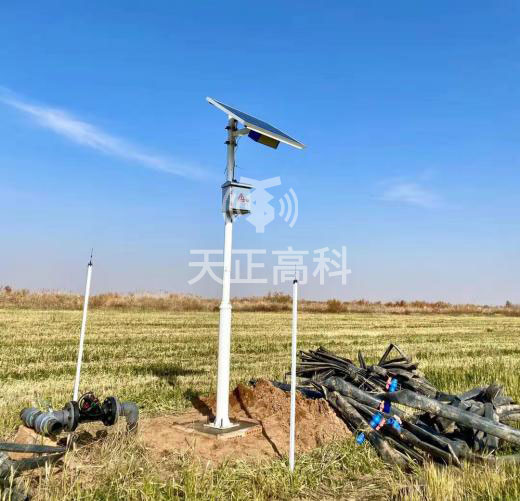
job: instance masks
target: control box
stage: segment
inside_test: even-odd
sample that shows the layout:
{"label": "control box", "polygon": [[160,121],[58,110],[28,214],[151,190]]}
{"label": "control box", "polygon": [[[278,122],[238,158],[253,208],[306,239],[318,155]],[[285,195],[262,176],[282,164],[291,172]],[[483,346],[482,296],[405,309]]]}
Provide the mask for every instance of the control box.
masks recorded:
{"label": "control box", "polygon": [[234,215],[238,215],[249,214],[251,211],[251,191],[254,186],[234,181],[228,181],[222,185],[222,212]]}

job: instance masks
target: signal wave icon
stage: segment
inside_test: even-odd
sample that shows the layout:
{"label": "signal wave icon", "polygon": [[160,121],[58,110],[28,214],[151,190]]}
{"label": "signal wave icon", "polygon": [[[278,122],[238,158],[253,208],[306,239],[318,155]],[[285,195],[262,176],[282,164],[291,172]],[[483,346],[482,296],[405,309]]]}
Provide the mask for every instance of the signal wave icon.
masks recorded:
{"label": "signal wave icon", "polygon": [[294,227],[298,217],[298,199],[294,191],[291,187],[288,192],[281,198],[279,200],[280,207],[279,216],[284,219],[285,222],[288,223],[290,228]]}

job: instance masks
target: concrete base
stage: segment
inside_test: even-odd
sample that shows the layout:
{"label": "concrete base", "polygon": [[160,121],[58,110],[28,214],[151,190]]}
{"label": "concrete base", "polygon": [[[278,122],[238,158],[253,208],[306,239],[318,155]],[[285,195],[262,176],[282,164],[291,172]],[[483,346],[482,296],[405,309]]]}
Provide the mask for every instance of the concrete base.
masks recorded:
{"label": "concrete base", "polygon": [[192,433],[211,438],[223,440],[240,437],[252,434],[259,434],[262,432],[262,428],[260,424],[253,421],[240,420],[235,422],[236,426],[224,429],[215,428],[211,426],[210,427],[208,422],[195,421],[195,422],[184,423],[175,425],[174,427],[187,433]]}

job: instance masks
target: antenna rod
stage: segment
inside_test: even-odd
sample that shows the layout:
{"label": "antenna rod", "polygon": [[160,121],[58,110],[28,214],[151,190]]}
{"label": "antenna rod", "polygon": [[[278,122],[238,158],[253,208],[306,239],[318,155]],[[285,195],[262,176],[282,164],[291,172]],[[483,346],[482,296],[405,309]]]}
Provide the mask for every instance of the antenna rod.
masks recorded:
{"label": "antenna rod", "polygon": [[84,300],[82,324],[81,329],[77,363],[75,381],[73,393],[73,401],[78,401],[81,370],[83,355],[83,350],[86,327],[87,320],[88,306],[90,291],[92,268],[93,267],[92,260],[92,250],[90,260],[87,267],[87,275],[85,293]]}
{"label": "antenna rod", "polygon": [[295,439],[295,415],[296,393],[296,366],[297,342],[298,298],[298,280],[295,278],[293,282],[293,292],[292,315],[292,335],[291,358],[291,384],[290,407],[290,432],[289,455],[289,466],[291,473],[294,471]]}

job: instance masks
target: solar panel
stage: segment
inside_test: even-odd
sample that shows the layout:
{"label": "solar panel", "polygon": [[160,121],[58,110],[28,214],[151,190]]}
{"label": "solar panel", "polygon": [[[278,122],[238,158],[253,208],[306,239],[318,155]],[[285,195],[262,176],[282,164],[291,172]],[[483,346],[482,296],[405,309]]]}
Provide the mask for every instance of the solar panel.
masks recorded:
{"label": "solar panel", "polygon": [[255,131],[262,135],[269,137],[277,141],[283,142],[299,149],[302,149],[306,146],[273,126],[263,121],[243,112],[209,97],[206,97],[208,102],[224,112],[229,116],[237,120],[248,129]]}

